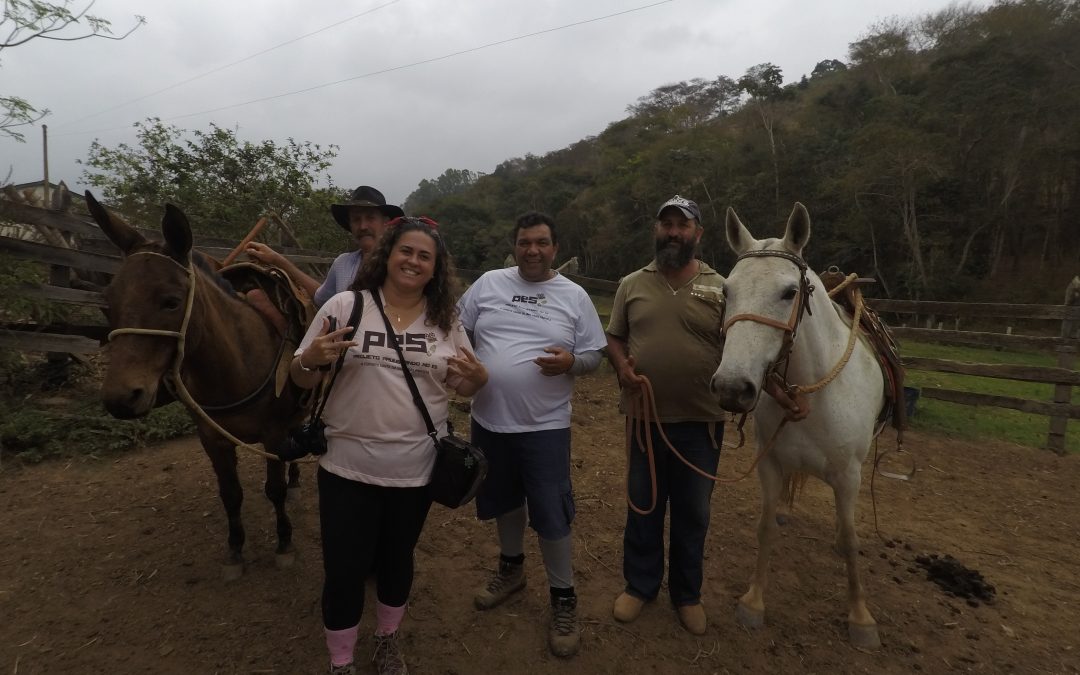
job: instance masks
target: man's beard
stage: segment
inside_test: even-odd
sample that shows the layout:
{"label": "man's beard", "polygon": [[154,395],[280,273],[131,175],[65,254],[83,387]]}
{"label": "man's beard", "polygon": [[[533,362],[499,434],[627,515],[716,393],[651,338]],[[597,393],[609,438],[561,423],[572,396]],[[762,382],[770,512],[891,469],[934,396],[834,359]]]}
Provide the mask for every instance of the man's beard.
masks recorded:
{"label": "man's beard", "polygon": [[[675,238],[656,238],[656,258],[657,266],[664,270],[677,270],[685,266],[693,259],[697,244],[693,240],[685,241]],[[668,246],[671,242],[679,243],[677,247]]]}

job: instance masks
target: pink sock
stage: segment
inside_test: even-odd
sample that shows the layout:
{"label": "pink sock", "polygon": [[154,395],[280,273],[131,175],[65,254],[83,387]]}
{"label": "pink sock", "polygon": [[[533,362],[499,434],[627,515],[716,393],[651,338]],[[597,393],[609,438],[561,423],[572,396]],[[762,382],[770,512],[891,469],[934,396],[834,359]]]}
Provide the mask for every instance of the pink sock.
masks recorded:
{"label": "pink sock", "polygon": [[397,631],[405,614],[406,606],[394,607],[388,606],[380,602],[376,602],[376,616],[377,622],[376,635],[389,635]]}
{"label": "pink sock", "polygon": [[358,633],[358,625],[353,627],[341,630],[332,630],[324,628],[327,647],[330,655],[331,665],[336,666],[347,665],[353,662],[353,655]]}

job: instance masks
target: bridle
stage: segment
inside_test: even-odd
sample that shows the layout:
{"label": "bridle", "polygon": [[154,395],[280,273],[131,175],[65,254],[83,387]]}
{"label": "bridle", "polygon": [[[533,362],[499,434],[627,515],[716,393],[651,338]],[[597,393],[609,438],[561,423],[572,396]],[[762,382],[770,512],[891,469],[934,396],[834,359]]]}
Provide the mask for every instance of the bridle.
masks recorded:
{"label": "bridle", "polygon": [[[163,258],[185,270],[189,284],[181,326],[178,331],[140,328],[120,328],[112,330],[106,338],[111,342],[117,335],[132,334],[171,337],[177,340],[177,352],[173,366],[163,380],[168,390],[175,396],[176,382],[180,382],[179,371],[185,355],[187,332],[193,308],[196,282],[196,273],[189,254],[187,264],[183,264],[169,256],[151,251],[139,251],[129,255],[151,255]],[[195,404],[204,410],[216,412],[228,412],[241,409],[255,400],[268,388],[276,374],[276,367],[272,366],[268,375],[255,390],[235,402],[219,405]],[[285,338],[280,341],[277,356],[272,363],[277,364],[285,347]]]}
{"label": "bridle", "polygon": [[167,255],[151,251],[138,251],[125,256],[130,257],[137,255],[148,255],[160,257],[182,268],[188,276],[189,286],[186,297],[185,308],[179,331],[125,327],[112,330],[106,338],[111,342],[116,336],[127,334],[147,335],[171,337],[177,339],[181,352],[185,342],[187,329],[192,311],[195,288],[195,272],[189,256],[186,265]]}
{"label": "bridle", "polygon": [[277,367],[286,342],[283,337],[267,378],[252,392],[235,402],[224,405],[213,406],[201,405],[195,400],[184,383],[180,372],[185,356],[188,329],[193,309],[197,276],[190,252],[186,257],[185,262],[181,262],[164,254],[151,251],[137,251],[126,256],[147,255],[160,257],[182,268],[188,277],[188,289],[185,302],[184,312],[179,330],[174,331],[170,330],[129,327],[116,328],[109,332],[107,340],[111,342],[115,337],[123,335],[138,335],[157,336],[174,338],[177,342],[176,354],[168,372],[162,376],[162,381],[170,393],[214,428],[221,435],[239,447],[243,447],[270,459],[280,459],[275,455],[270,454],[240,440],[223,428],[208,415],[206,411],[223,412],[237,410],[249,404],[263,394],[276,375]]}
{"label": "bridle", "polygon": [[[738,314],[726,320],[722,328],[722,333],[726,333],[730,326],[739,321],[750,321],[770,326],[784,331],[784,340],[777,357],[766,371],[753,406],[742,415],[738,424],[741,447],[742,429],[750,412],[755,409],[764,388],[764,384],[770,377],[790,397],[819,391],[835,379],[847,364],[855,345],[864,308],[864,302],[860,291],[855,291],[855,306],[847,345],[843,354],[827,375],[813,384],[803,385],[792,385],[787,379],[787,370],[798,329],[804,315],[812,315],[809,302],[814,289],[807,276],[808,266],[801,257],[786,251],[757,250],[744,253],[736,259],[736,264],[743,259],[753,257],[772,257],[784,259],[796,265],[800,271],[800,284],[797,294],[797,300],[787,323],[753,313]],[[879,455],[875,452],[874,469],[885,477],[908,481],[914,474],[914,466],[908,474],[901,474],[885,471],[879,468],[880,461],[889,451]],[[858,274],[849,274],[844,281],[827,292],[830,299],[858,280]],[[763,451],[759,452],[759,460],[771,447],[788,419],[785,415]],[[902,434],[898,433],[898,450],[903,451]],[[871,491],[873,495],[873,480],[871,480]]]}
{"label": "bridle", "polygon": [[807,274],[808,266],[800,256],[786,251],[762,250],[753,250],[741,254],[736,260],[736,265],[741,261],[748,258],[763,257],[781,258],[799,267],[800,279],[790,317],[786,323],[759,314],[749,313],[741,313],[727,319],[722,326],[721,332],[724,336],[732,325],[741,321],[749,321],[780,329],[784,334],[782,343],[776,358],[766,371],[753,406],[742,417],[755,409],[763,388],[764,382],[770,378],[774,378],[779,386],[791,396],[797,388],[787,381],[787,371],[798,330],[804,315],[812,315],[810,300],[815,288],[810,282]]}
{"label": "bridle", "polygon": [[[641,386],[643,393],[639,401],[631,401],[631,410],[626,419],[626,449],[628,462],[627,485],[627,502],[630,509],[641,515],[647,515],[653,511],[657,503],[657,484],[654,453],[651,435],[648,431],[653,419],[658,417],[652,386],[648,379],[643,376]],[[733,324],[740,321],[751,321],[784,330],[784,342],[777,358],[766,372],[765,377],[779,377],[781,386],[792,396],[797,387],[788,384],[785,377],[789,358],[800,323],[804,314],[811,314],[809,300],[814,288],[809,282],[806,263],[797,255],[781,251],[751,251],[738,256],[736,263],[747,257],[776,257],[785,259],[799,267],[801,273],[800,282],[791,315],[786,323],[761,315],[750,313],[739,314],[728,319],[721,328],[722,335]],[[632,437],[637,439],[638,445],[645,453],[650,472],[652,495],[652,503],[648,509],[641,508],[632,501],[629,491],[629,469]],[[747,469],[734,478],[723,478],[703,471],[681,455],[664,433],[662,425],[658,425],[659,435],[673,455],[693,471],[707,479],[719,483],[733,483],[746,478],[772,448],[780,431],[788,421],[785,416],[766,444],[759,444],[759,451]],[[745,441],[744,426],[749,414],[757,405],[756,399],[752,408],[742,414],[736,428],[740,438],[737,444],[723,443],[724,447],[736,449],[741,448]],[[759,399],[764,386],[758,388]],[[782,366],[785,375],[778,374]]]}

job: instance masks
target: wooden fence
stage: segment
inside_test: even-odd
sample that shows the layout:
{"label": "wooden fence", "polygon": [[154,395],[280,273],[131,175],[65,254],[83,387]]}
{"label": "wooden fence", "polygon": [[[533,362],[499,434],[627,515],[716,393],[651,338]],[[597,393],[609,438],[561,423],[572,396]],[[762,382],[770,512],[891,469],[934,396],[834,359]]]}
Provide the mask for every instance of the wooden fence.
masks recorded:
{"label": "wooden fence", "polygon": [[[922,389],[922,397],[967,405],[1006,408],[1050,417],[1047,447],[1063,454],[1068,420],[1080,418],[1080,406],[1071,403],[1072,388],[1080,385],[1080,373],[1075,369],[1080,323],[1080,292],[1067,294],[1068,305],[1028,305],[868,299],[869,306],[891,318],[892,331],[896,338],[984,347],[1033,349],[1051,352],[1057,356],[1057,367],[975,363],[916,357],[902,357],[906,368],[1055,385],[1052,402],[935,388]],[[73,244],[68,248],[0,236],[0,250],[21,258],[50,265],[50,283],[24,290],[31,297],[82,306],[103,308],[104,302],[101,292],[70,287],[71,270],[109,275],[119,266],[119,256],[94,223],[81,218],[0,200],[0,219],[49,227],[61,232]],[[23,324],[0,326],[0,345],[27,351],[65,352],[77,355],[98,351],[107,331],[103,318],[99,324],[48,326]],[[904,317],[952,317],[970,319],[1038,320],[1055,323],[1054,335],[1031,335],[906,327]],[[282,253],[300,266],[318,271],[333,260],[333,254],[287,247]],[[593,294],[610,296],[616,292],[617,282],[566,274]],[[234,245],[221,239],[195,238],[196,248],[222,259]],[[484,272],[478,270],[458,269],[459,277],[470,282]],[[142,231],[148,238],[161,238],[157,232]]]}
{"label": "wooden fence", "polygon": [[[22,289],[23,295],[36,299],[98,309],[105,307],[103,294],[97,287],[105,284],[120,264],[120,253],[92,221],[77,216],[0,199],[0,222],[19,223],[43,230],[51,244],[10,236],[0,236],[0,251],[16,258],[46,264],[50,270],[48,283]],[[0,346],[19,350],[81,355],[98,352],[108,333],[103,314],[96,310],[82,324],[44,325],[29,323],[9,323],[0,325]],[[297,265],[320,275],[333,260],[336,254],[285,247],[280,251]],[[211,237],[194,237],[195,248],[219,259],[225,258],[236,242]],[[149,239],[161,241],[160,232],[136,228]]]}
{"label": "wooden fence", "polygon": [[1035,366],[975,363],[920,357],[901,357],[905,366],[912,369],[1054,385],[1053,401],[1043,401],[937,388],[923,388],[920,396],[964,405],[1006,408],[1049,417],[1048,448],[1062,455],[1065,451],[1068,419],[1080,419],[1080,405],[1072,404],[1072,387],[1080,385],[1080,373],[1075,368],[1079,343],[1077,330],[1080,326],[1080,306],[1077,293],[1066,292],[1067,305],[1033,305],[912,301],[872,299],[868,302],[877,312],[901,317],[916,316],[950,317],[982,320],[995,319],[1052,322],[1054,335],[1017,335],[1008,331],[1001,333],[908,327],[900,321],[890,321],[891,331],[898,340],[908,339],[978,347],[1034,349],[1056,355],[1057,366]]}

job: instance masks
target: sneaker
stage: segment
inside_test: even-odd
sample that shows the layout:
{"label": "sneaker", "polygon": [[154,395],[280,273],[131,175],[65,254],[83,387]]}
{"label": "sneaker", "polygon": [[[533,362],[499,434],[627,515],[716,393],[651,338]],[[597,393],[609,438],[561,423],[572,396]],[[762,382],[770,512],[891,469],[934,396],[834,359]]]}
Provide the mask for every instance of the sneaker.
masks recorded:
{"label": "sneaker", "polygon": [[375,635],[375,646],[372,660],[379,675],[407,675],[408,671],[398,640],[398,631],[387,635]]}
{"label": "sneaker", "polygon": [[474,598],[474,604],[477,609],[482,610],[491,609],[503,603],[513,595],[526,587],[526,579],[523,564],[515,564],[500,559],[498,572],[494,575],[485,588],[476,594]]}
{"label": "sneaker", "polygon": [[580,634],[576,614],[577,596],[552,598],[552,617],[549,632],[549,648],[554,655],[561,657],[569,657],[577,653],[580,642]]}
{"label": "sneaker", "polygon": [[706,631],[707,621],[705,612],[702,604],[698,603],[697,604],[681,606],[677,608],[678,617],[680,622],[685,629],[692,634],[697,635],[703,635]]}
{"label": "sneaker", "polygon": [[637,619],[640,614],[646,601],[624,592],[616,598],[613,609],[613,615],[616,620],[623,623],[630,623]]}
{"label": "sneaker", "polygon": [[331,665],[329,672],[332,675],[356,675],[355,666],[351,663],[344,665]]}

